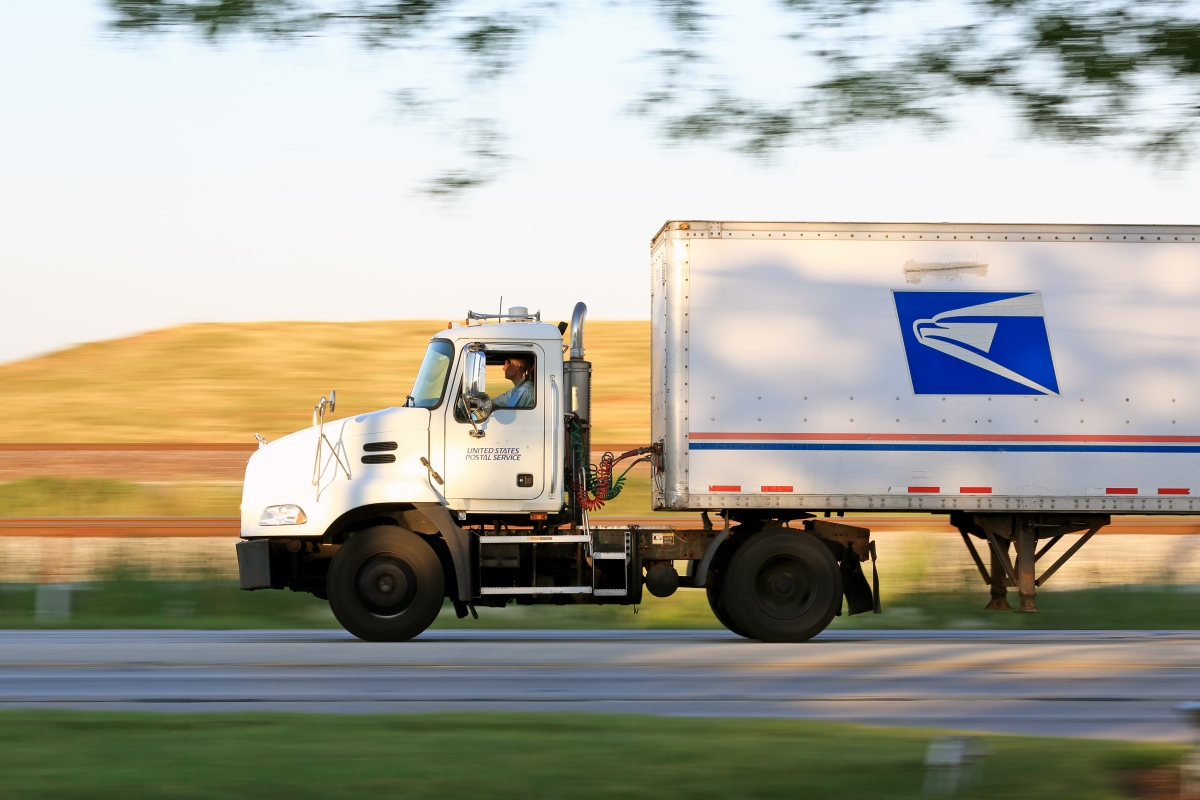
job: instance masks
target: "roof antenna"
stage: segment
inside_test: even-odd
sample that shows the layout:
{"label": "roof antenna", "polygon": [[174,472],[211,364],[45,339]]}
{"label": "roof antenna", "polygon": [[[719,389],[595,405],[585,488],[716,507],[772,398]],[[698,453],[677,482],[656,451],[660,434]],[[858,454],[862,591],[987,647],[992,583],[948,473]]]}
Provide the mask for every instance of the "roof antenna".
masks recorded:
{"label": "roof antenna", "polygon": [[500,302],[498,312],[498,322],[500,321],[499,317],[503,316],[503,296],[500,296]]}

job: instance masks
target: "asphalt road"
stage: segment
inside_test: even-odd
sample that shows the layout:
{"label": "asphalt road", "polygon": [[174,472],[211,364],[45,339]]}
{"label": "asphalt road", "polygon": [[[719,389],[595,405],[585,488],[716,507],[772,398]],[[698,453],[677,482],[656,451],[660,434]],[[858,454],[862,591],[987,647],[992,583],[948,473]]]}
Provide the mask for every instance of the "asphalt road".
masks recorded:
{"label": "asphalt road", "polygon": [[1014,733],[1151,740],[1188,740],[1190,731],[1174,707],[1183,701],[1200,700],[1200,632],[827,632],[806,645],[776,645],[750,642],[719,631],[430,631],[410,643],[368,644],[336,631],[0,631],[0,707],[220,711],[399,712],[482,709],[561,710],[679,715],[801,717],[878,724]]}

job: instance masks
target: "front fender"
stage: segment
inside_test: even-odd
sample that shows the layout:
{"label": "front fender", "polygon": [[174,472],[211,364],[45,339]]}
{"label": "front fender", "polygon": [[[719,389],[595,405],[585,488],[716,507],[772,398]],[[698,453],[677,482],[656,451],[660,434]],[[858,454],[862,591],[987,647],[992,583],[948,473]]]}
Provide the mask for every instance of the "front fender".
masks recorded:
{"label": "front fender", "polygon": [[[259,449],[248,461],[241,506],[241,538],[286,537],[322,538],[334,522],[356,508],[370,505],[431,503],[440,505],[444,502],[421,459],[428,458],[428,428],[430,415],[427,409],[398,408],[325,423],[319,463],[317,459],[319,435],[316,426],[288,435]],[[308,519],[303,525],[263,526],[258,523],[266,506],[297,504]]]}

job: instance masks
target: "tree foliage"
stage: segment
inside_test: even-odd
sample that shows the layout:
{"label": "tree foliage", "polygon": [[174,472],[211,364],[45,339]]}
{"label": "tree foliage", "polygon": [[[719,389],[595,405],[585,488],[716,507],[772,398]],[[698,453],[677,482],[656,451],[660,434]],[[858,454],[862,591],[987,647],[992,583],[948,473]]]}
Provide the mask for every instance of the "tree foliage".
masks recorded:
{"label": "tree foliage", "polygon": [[[849,131],[887,124],[909,124],[923,131],[938,131],[960,120],[959,111],[978,96],[1003,102],[1031,135],[1053,141],[1117,148],[1170,165],[1190,156],[1200,127],[1200,14],[1194,2],[1113,0],[1077,4],[1060,0],[773,0],[782,31],[763,33],[764,38],[784,37],[791,57],[772,76],[792,85],[783,97],[764,98],[752,78],[739,76],[740,58],[723,54],[718,42],[731,18],[718,15],[711,0],[656,0],[648,6],[609,5],[607,14],[650,14],[672,45],[648,52],[652,71],[630,108],[657,125],[669,143],[712,142],[758,157],[808,141],[839,141]],[[283,41],[334,33],[356,37],[366,48],[428,48],[456,54],[470,91],[485,93],[517,68],[532,38],[552,29],[548,23],[581,7],[556,2],[488,3],[483,0],[109,0],[112,29],[127,36],[192,32],[212,42],[238,35]],[[499,174],[507,154],[500,121],[465,115],[456,128],[467,164],[434,178],[425,189],[435,195],[450,196],[487,182]],[[447,100],[406,88],[396,94],[403,112],[426,117]]]}

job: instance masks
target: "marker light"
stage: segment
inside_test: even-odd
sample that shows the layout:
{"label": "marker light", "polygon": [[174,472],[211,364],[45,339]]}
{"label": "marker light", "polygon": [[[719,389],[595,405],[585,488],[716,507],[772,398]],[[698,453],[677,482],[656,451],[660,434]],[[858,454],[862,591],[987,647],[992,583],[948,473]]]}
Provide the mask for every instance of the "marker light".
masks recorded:
{"label": "marker light", "polygon": [[271,526],[305,524],[307,521],[307,517],[301,508],[295,505],[283,505],[271,506],[264,509],[260,519],[260,526]]}

